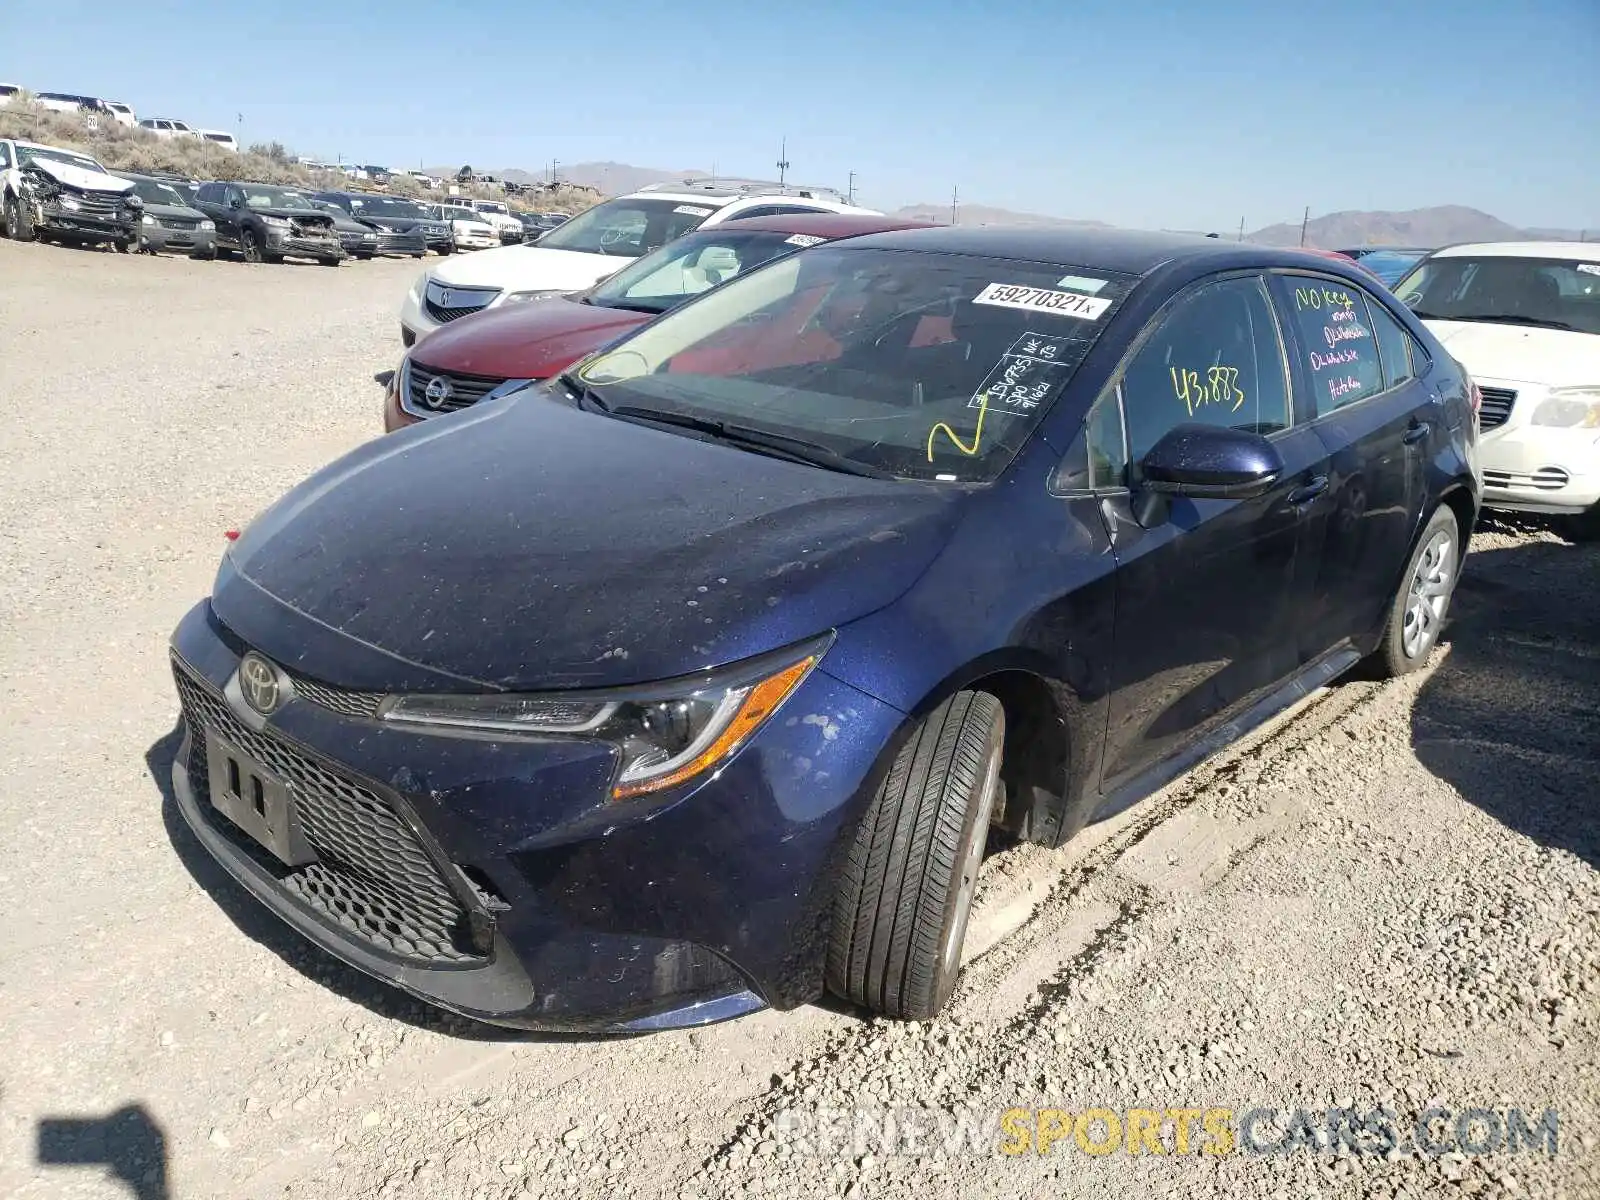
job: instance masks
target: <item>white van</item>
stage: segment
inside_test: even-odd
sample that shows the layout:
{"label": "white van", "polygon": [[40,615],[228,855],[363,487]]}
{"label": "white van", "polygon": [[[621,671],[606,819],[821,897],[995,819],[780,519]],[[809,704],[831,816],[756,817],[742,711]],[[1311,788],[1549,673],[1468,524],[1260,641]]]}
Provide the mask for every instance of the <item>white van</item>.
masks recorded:
{"label": "white van", "polygon": [[1487,507],[1569,515],[1574,534],[1600,539],[1600,242],[1528,242],[1462,244],[1437,250],[1420,261],[1393,289],[1473,377],[1481,395],[1479,459],[1484,481],[1483,502]]}

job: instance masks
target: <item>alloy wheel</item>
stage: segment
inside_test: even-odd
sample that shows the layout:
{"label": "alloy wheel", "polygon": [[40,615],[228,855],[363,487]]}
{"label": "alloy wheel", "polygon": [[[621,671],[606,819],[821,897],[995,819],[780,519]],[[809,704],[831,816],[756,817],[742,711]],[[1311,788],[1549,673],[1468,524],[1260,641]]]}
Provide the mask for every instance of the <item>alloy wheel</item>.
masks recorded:
{"label": "alloy wheel", "polygon": [[1439,529],[1431,536],[1418,556],[1409,590],[1402,631],[1402,645],[1407,658],[1417,659],[1427,656],[1437,638],[1454,579],[1455,569],[1455,540],[1447,530]]}
{"label": "alloy wheel", "polygon": [[953,971],[958,966],[979,871],[983,860],[994,803],[998,789],[1002,752],[1000,747],[996,747],[987,764],[972,832],[958,867],[956,900],[953,920],[945,935],[945,943],[940,951],[945,972]]}

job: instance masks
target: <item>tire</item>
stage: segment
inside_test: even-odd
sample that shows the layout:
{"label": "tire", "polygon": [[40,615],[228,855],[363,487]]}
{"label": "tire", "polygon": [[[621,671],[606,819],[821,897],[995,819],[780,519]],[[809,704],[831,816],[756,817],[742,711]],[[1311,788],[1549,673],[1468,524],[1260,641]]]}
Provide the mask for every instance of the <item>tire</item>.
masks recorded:
{"label": "tire", "polygon": [[191,257],[200,261],[215,261],[218,257],[218,250],[214,245],[206,249],[194,252]]}
{"label": "tire", "polygon": [[7,196],[4,202],[4,224],[6,237],[15,241],[24,242],[33,240],[35,235],[31,217],[16,196]]}
{"label": "tire", "polygon": [[[368,252],[369,253],[358,253],[353,256],[360,261],[372,261],[376,254]],[[337,265],[336,260],[333,265]]]}
{"label": "tire", "polygon": [[136,237],[116,241],[114,244],[117,252],[124,254],[137,254],[140,249],[139,241]]}
{"label": "tire", "polygon": [[441,256],[450,256],[454,251],[454,245],[442,247],[436,252]]}
{"label": "tire", "polygon": [[241,231],[240,240],[240,249],[244,261],[249,264],[261,264],[269,261],[261,235],[253,230],[246,228]]}
{"label": "tire", "polygon": [[1369,662],[1378,678],[1394,678],[1414,671],[1425,665],[1438,640],[1461,568],[1463,547],[1457,518],[1447,505],[1439,505],[1423,529],[1391,605],[1381,642]]}
{"label": "tire", "polygon": [[328,267],[333,267],[337,268],[340,264],[341,260],[336,258],[326,257],[318,259],[319,264]]}
{"label": "tire", "polygon": [[961,949],[991,815],[1000,786],[999,772],[1004,739],[1004,713],[998,700],[986,693],[965,690],[954,695],[923,719],[898,754],[859,828],[846,861],[835,902],[825,971],[829,989],[846,999],[893,1018],[926,1019],[935,1016],[948,1000],[959,974]]}
{"label": "tire", "polygon": [[1575,542],[1589,542],[1600,541],[1600,502],[1583,512],[1569,517],[1564,524],[1567,535]]}

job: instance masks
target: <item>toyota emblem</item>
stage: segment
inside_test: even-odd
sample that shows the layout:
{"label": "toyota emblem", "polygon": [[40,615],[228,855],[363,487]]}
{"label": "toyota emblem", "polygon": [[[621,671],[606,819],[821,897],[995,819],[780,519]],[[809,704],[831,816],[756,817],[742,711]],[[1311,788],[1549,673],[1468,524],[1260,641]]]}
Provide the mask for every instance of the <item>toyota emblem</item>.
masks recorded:
{"label": "toyota emblem", "polygon": [[269,715],[279,707],[282,697],[278,671],[272,664],[252,651],[241,660],[237,673],[241,693],[250,707],[262,715]]}
{"label": "toyota emblem", "polygon": [[439,410],[448,402],[453,393],[453,387],[448,379],[437,376],[429,381],[424,390],[423,397],[424,402],[430,409]]}

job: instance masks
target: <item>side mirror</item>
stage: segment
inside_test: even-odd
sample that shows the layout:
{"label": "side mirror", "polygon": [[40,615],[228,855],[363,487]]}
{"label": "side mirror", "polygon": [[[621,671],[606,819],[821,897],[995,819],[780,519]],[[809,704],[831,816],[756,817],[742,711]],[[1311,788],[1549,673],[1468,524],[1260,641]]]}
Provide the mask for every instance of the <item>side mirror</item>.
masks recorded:
{"label": "side mirror", "polygon": [[1148,492],[1202,499],[1249,499],[1263,494],[1281,477],[1285,466],[1275,446],[1257,433],[1209,425],[1185,424],[1172,428],[1147,453],[1138,466],[1139,485]]}
{"label": "side mirror", "polygon": [[229,198],[227,202],[227,207],[235,210],[243,208],[243,202],[239,197],[235,196]]}

